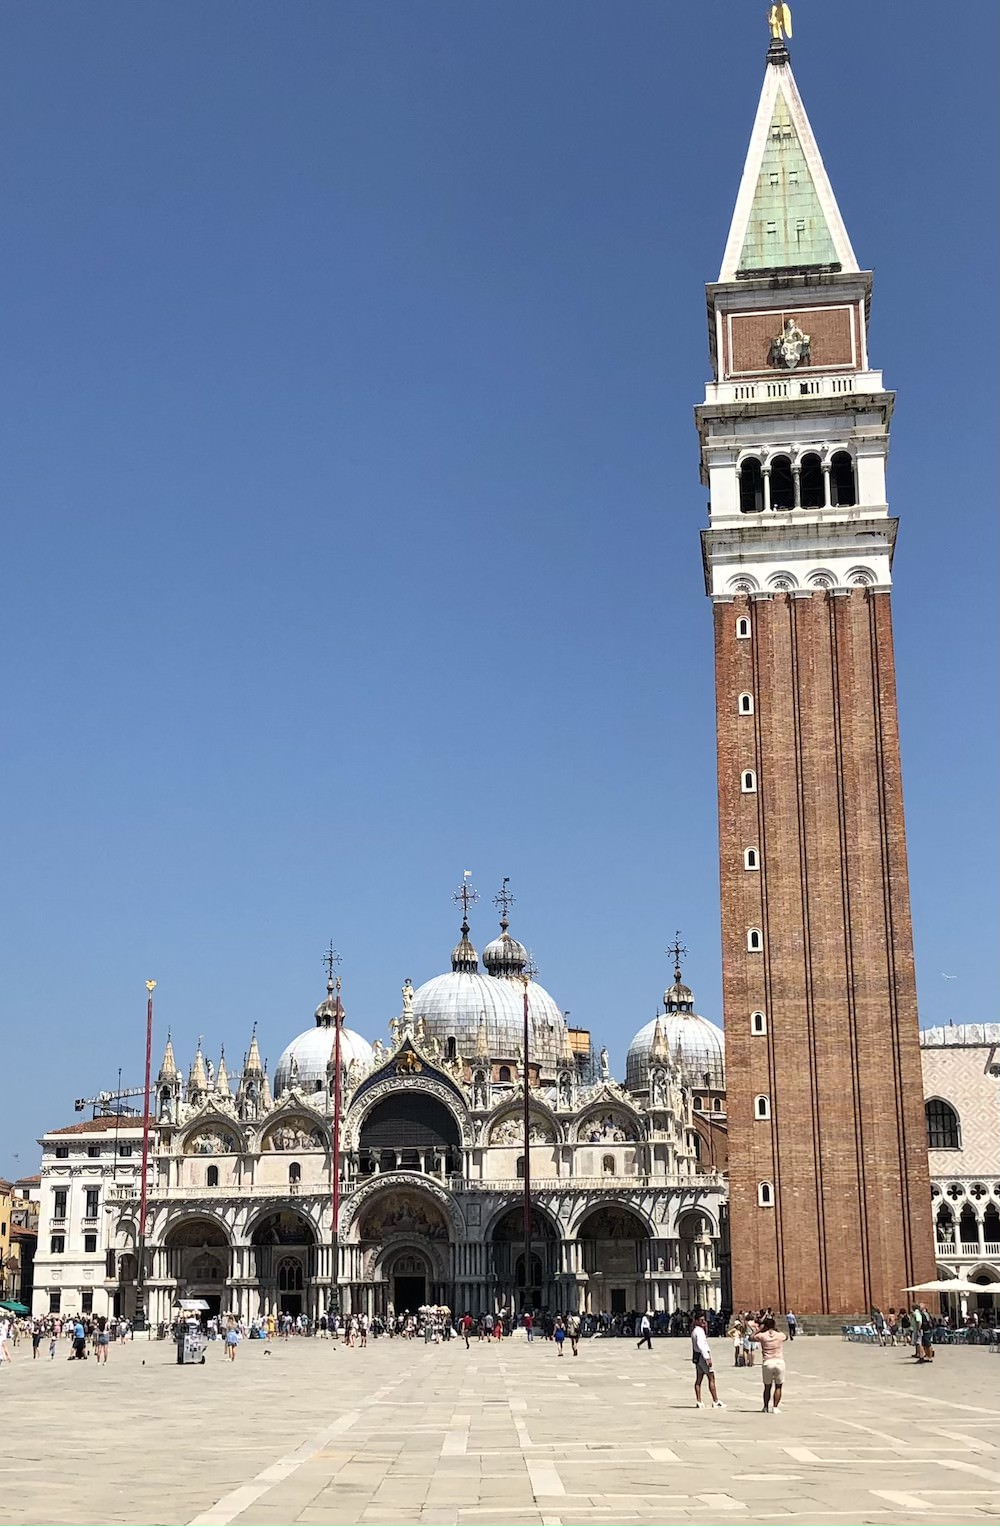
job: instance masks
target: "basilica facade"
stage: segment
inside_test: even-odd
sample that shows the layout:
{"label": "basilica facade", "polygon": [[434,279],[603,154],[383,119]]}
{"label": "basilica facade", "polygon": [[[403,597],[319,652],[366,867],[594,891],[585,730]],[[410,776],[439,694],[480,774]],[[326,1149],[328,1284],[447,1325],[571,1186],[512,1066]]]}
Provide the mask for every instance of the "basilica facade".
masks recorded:
{"label": "basilica facade", "polygon": [[[249,1317],[284,1311],[316,1317],[336,1301],[346,1311],[385,1315],[437,1302],[462,1313],[532,1308],[607,1314],[720,1306],[719,1236],[725,1181],[705,1156],[706,1115],[725,1109],[722,1031],[699,1015],[678,967],[659,1014],[637,1034],[629,1050],[624,1085],[612,1079],[606,1053],[592,1057],[589,1033],[569,1028],[557,1003],[526,971],[526,950],[509,932],[506,918],[479,962],[466,916],[447,972],[414,989],[408,980],[385,1043],[348,1028],[339,985],[333,978],[311,1026],[288,1044],[269,1077],[255,1032],[238,1075],[210,1063],[200,1045],[185,1079],[169,1038],[152,1092],[144,1302],[151,1321],[169,1320],[180,1298],[203,1298],[213,1311]],[[35,1313],[135,1310],[142,1120],[112,1114],[43,1136],[40,1239],[35,1281]],[[531,1230],[526,1265],[524,1194],[526,1163],[530,1180]],[[333,1235],[334,1169],[339,1156],[338,1222]],[[334,1151],[334,1122],[339,1111],[339,1151]]]}

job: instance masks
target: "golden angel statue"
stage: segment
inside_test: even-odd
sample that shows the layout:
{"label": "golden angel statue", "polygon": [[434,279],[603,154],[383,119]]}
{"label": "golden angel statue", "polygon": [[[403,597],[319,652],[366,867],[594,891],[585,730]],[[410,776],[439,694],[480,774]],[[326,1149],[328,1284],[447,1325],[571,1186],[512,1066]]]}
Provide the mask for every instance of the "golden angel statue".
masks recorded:
{"label": "golden angel statue", "polygon": [[790,7],[786,4],[773,3],[770,8],[768,18],[772,39],[780,40],[784,37],[792,38],[792,28]]}

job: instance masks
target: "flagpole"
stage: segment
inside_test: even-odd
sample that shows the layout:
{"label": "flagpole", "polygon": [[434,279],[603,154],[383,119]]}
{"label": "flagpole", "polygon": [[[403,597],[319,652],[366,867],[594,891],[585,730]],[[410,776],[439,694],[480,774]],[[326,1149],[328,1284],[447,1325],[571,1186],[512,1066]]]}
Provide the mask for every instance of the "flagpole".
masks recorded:
{"label": "flagpole", "polygon": [[528,1312],[528,1290],[530,1285],[532,1212],[531,1193],[530,1136],[529,1045],[529,991],[530,975],[526,972],[523,976],[523,1048],[524,1066],[523,1127],[524,1139],[523,1214],[524,1258],[523,1313]]}
{"label": "flagpole", "polygon": [[149,1144],[150,1134],[150,1103],[153,996],[156,980],[147,980],[146,987],[148,995],[147,1005],[142,1156],[138,1244],[138,1257],[135,1308],[133,1328],[140,1331],[146,1329],[145,1298],[146,1263],[146,1227],[147,1217]]}

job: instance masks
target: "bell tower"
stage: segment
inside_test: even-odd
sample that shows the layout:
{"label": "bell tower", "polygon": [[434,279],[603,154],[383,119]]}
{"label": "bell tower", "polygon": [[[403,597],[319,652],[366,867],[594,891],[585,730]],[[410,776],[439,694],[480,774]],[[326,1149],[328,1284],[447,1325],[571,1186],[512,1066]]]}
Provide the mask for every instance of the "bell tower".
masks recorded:
{"label": "bell tower", "polygon": [[896,521],[888,511],[885,474],[894,397],[869,361],[867,333],[873,275],[859,267],[799,94],[779,22],[767,56],[765,77],[719,280],[706,288],[713,378],[696,413],[703,483],[710,488],[709,527],[701,533],[705,579],[714,614],[721,895],[734,1306],[834,1317],[900,1304],[905,1287],[935,1275],[902,796],[890,600]]}

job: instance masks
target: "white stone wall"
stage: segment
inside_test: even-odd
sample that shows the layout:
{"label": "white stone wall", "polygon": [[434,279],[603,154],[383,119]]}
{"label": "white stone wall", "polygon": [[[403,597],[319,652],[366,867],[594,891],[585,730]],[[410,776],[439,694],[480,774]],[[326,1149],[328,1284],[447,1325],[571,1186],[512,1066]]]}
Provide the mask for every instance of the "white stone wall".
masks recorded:
{"label": "white stone wall", "polygon": [[[991,1073],[990,1060],[997,1058],[997,1043],[960,1044],[955,1042],[930,1045],[922,1040],[921,1050],[925,1100],[936,1097],[951,1103],[959,1116],[961,1150],[929,1150],[931,1178],[939,1178],[980,1174],[995,1178],[1000,1174],[1000,1102],[997,1076]],[[953,1033],[968,1031],[956,1028]]]}

